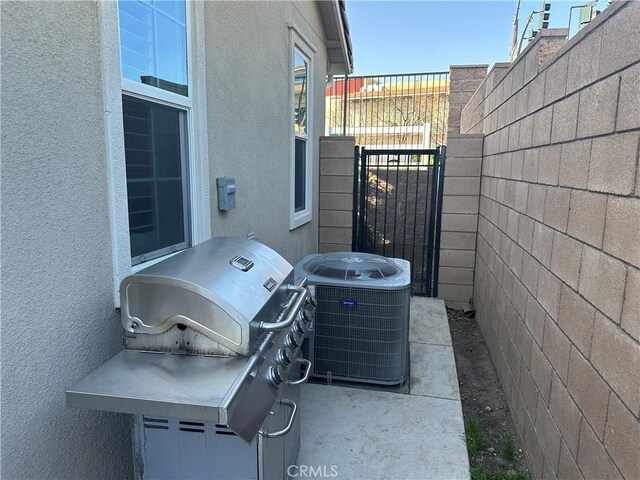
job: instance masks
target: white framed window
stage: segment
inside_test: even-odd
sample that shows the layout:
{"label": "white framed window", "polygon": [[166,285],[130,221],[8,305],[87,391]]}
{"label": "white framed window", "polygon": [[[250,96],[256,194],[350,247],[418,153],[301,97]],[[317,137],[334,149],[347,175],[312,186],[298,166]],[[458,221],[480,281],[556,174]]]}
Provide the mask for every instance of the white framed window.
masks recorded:
{"label": "white framed window", "polygon": [[291,120],[290,215],[290,229],[294,229],[311,221],[312,217],[313,159],[313,99],[312,81],[313,77],[313,55],[315,48],[304,39],[295,29],[291,28],[291,49],[290,53],[291,63],[290,83],[291,87]]}
{"label": "white framed window", "polygon": [[189,54],[187,44],[187,5],[185,1],[155,1],[119,0],[119,20],[123,103],[123,126],[126,168],[129,235],[132,265],[138,265],[191,246],[188,170],[189,166],[188,134],[190,127],[188,116],[191,106],[189,91]]}
{"label": "white framed window", "polygon": [[209,239],[211,231],[206,98],[204,2],[180,0],[120,0],[116,2],[100,2],[107,152],[109,164],[109,189],[114,267],[114,303],[119,307],[119,284],[124,277],[183,249]]}

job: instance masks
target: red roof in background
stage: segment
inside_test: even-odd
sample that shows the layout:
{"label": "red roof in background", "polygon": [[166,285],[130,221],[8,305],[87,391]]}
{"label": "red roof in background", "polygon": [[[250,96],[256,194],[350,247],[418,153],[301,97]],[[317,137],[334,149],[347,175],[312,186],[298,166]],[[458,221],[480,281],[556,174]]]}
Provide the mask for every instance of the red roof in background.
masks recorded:
{"label": "red roof in background", "polygon": [[[446,78],[441,80],[416,78],[412,80],[391,82],[390,80],[380,81],[374,77],[353,77],[347,79],[348,95],[369,91],[370,92],[376,92],[376,84],[382,87],[380,91],[392,96],[404,93],[433,92],[444,92],[448,91],[449,82]],[[342,97],[344,94],[345,82],[344,78],[334,79],[332,84],[326,88],[325,95],[329,97]]]}

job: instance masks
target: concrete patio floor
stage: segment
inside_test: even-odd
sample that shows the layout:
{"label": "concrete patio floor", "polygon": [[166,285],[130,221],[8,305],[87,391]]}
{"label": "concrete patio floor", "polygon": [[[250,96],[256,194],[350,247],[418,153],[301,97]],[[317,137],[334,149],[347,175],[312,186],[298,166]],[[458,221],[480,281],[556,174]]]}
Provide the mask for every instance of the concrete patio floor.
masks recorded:
{"label": "concrete patio floor", "polygon": [[302,389],[301,446],[297,464],[322,469],[320,476],[343,479],[469,479],[469,466],[466,448],[463,440],[464,428],[455,362],[444,302],[437,299],[414,297],[411,302],[410,359],[411,377],[410,394],[307,383]]}

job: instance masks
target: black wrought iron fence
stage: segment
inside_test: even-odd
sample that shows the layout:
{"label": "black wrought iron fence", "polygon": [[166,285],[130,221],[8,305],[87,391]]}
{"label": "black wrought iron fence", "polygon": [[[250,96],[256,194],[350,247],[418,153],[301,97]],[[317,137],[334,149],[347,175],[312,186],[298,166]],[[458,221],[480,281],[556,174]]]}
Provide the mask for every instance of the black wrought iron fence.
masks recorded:
{"label": "black wrought iron fence", "polygon": [[443,182],[444,177],[445,147],[434,149],[369,149],[356,147],[354,162],[354,198],[352,250],[406,259],[411,263],[412,285],[412,294],[436,297],[438,293],[438,278]]}
{"label": "black wrought iron fence", "polygon": [[449,88],[449,72],[432,72],[349,77],[336,77],[326,91],[326,135],[340,135],[355,136],[357,145],[370,149],[433,149],[446,144]]}

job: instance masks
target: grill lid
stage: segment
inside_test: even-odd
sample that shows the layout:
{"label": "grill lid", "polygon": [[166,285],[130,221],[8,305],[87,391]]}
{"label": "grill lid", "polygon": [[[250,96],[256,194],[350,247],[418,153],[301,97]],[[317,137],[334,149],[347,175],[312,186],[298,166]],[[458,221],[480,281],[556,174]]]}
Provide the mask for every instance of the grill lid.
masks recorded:
{"label": "grill lid", "polygon": [[257,329],[250,329],[251,322],[272,321],[282,307],[286,296],[278,288],[294,270],[287,261],[271,249],[255,241],[241,238],[224,238],[220,237],[202,243],[124,279],[120,288],[123,327],[129,332],[139,334],[158,334],[166,331],[176,324],[188,327],[214,340],[224,346],[242,355],[250,354],[257,340]]}

